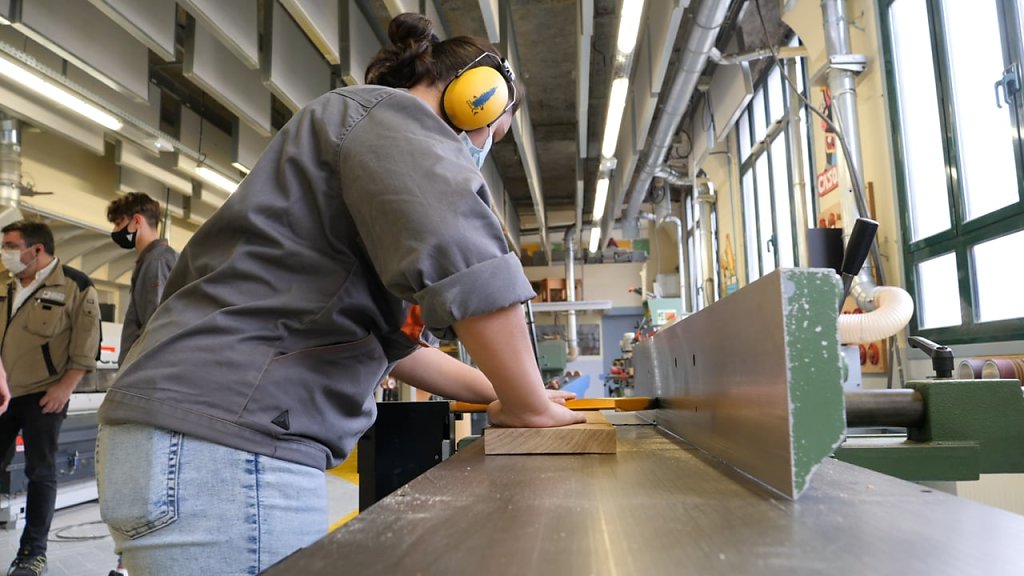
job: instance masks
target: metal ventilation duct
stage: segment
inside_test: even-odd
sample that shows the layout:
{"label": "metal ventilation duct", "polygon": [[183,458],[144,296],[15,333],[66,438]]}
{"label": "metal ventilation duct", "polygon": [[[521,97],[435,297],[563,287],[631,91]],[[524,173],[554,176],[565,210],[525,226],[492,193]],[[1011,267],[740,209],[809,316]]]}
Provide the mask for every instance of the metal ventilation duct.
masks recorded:
{"label": "metal ventilation duct", "polygon": [[[703,0],[697,8],[694,17],[695,23],[690,32],[681,61],[668,94],[661,97],[664,107],[653,129],[648,149],[637,167],[633,184],[628,195],[629,200],[622,218],[627,221],[637,218],[648,188],[658,169],[663,163],[680,122],[687,109],[692,95],[714,45],[730,4],[729,0]],[[609,218],[603,223],[602,238],[607,238],[614,218]]]}
{"label": "metal ventilation duct", "polygon": [[21,184],[21,153],[19,125],[17,120],[0,114],[0,227],[21,219],[21,214],[19,207]]}

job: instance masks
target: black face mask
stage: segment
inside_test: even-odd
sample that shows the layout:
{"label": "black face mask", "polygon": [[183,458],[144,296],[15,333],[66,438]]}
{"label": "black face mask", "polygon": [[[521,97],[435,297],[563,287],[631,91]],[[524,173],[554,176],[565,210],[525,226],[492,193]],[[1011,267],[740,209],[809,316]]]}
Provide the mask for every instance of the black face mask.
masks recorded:
{"label": "black face mask", "polygon": [[126,224],[125,226],[118,230],[111,232],[111,238],[119,247],[126,249],[134,249],[136,245],[137,232],[128,232],[128,225]]}

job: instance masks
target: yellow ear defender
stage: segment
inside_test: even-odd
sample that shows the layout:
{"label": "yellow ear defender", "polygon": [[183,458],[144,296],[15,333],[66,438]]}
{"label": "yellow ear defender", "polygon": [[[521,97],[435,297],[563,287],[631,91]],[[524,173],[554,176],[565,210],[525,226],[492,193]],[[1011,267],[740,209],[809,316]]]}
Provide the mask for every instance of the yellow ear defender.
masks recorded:
{"label": "yellow ear defender", "polygon": [[[489,52],[484,52],[472,62],[458,71],[446,87],[442,96],[444,112],[451,123],[459,129],[467,132],[491,125],[516,102],[514,75],[506,61]],[[485,65],[476,66],[484,57],[491,57],[500,64],[501,70]]]}

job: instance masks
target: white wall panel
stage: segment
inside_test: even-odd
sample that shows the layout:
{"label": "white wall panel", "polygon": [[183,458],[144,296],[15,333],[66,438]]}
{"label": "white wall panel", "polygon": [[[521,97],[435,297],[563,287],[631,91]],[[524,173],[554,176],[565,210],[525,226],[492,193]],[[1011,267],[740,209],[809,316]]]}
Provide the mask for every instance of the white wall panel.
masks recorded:
{"label": "white wall panel", "polygon": [[346,85],[360,84],[365,81],[365,72],[368,65],[373,58],[382,47],[370,25],[356,5],[355,0],[341,0],[343,3],[341,9],[342,28],[341,51],[341,73]]}
{"label": "white wall panel", "polygon": [[251,170],[270,142],[271,137],[264,136],[252,129],[247,123],[236,120],[233,127],[232,150],[231,162],[243,165],[246,169]]}
{"label": "white wall panel", "polygon": [[254,0],[178,0],[181,5],[198,20],[202,21],[248,68],[255,69],[259,68],[258,3]]}
{"label": "white wall panel", "polygon": [[294,111],[330,90],[330,70],[326,61],[295,21],[277,1],[273,0],[272,6],[268,5],[264,16],[269,20],[264,25],[264,49],[261,55],[261,66],[264,82],[276,96]]}
{"label": "white wall panel", "polygon": [[737,65],[718,66],[715,71],[708,92],[708,96],[712,104],[712,114],[714,118],[715,138],[716,143],[724,137],[752,98],[753,92],[752,78],[748,63],[744,62]]}
{"label": "white wall panel", "polygon": [[128,114],[155,130],[160,130],[160,103],[161,91],[155,84],[148,84],[148,99],[142,102],[127,97],[111,89],[86,73],[76,68],[69,67],[66,76],[69,81],[91,93],[113,108],[114,112]]}
{"label": "white wall panel", "polygon": [[271,134],[271,95],[262,82],[261,73],[244,66],[227,47],[218,40],[201,21],[196,20],[189,25],[185,35],[183,74],[265,137]]}
{"label": "white wall panel", "polygon": [[12,7],[17,6],[18,10],[12,10],[15,28],[92,75],[103,83],[124,94],[145,101],[148,96],[148,53],[141,44],[126,31],[88,2],[68,2],[61,0],[13,0]]}
{"label": "white wall panel", "polygon": [[489,41],[496,44],[501,41],[500,26],[500,10],[498,0],[478,0],[485,27]]}
{"label": "white wall panel", "polygon": [[[173,61],[176,19],[176,0],[89,0],[90,3],[165,61]],[[0,0],[1,4],[6,0]]]}
{"label": "white wall panel", "polygon": [[330,64],[335,65],[340,64],[339,47],[340,38],[339,29],[339,3],[346,0],[281,0],[281,4],[289,13]]}
{"label": "white wall panel", "polygon": [[441,15],[437,8],[435,0],[424,0],[425,7],[424,14],[434,25],[434,32],[440,40],[444,40],[448,37],[442,25]]}
{"label": "white wall panel", "polygon": [[644,21],[647,29],[643,35],[647,37],[651,47],[651,91],[656,94],[660,92],[671,56],[682,19],[683,11],[690,2],[675,0],[648,0]]}
{"label": "white wall panel", "polygon": [[199,115],[191,109],[182,107],[178,139],[184,145],[206,156],[206,162],[225,174],[237,178],[237,172],[231,167],[232,147],[232,140],[231,136],[208,122],[201,120]]}
{"label": "white wall panel", "polygon": [[162,183],[182,195],[188,196],[192,194],[192,185],[190,180],[181,176],[173,171],[175,158],[173,154],[155,155],[148,152],[144,149],[133,144],[122,141],[118,141],[115,146],[114,160],[117,165],[130,168]]}

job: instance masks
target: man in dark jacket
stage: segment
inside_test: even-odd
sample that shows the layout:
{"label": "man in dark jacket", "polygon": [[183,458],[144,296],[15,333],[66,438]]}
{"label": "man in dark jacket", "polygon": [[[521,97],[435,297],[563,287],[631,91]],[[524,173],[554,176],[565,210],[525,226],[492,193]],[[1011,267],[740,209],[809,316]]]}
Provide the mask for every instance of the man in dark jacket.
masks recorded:
{"label": "man in dark jacket", "polygon": [[122,362],[160,302],[167,279],[179,255],[158,232],[160,209],[159,203],[146,194],[133,192],[111,202],[107,209],[107,219],[115,226],[110,235],[116,244],[125,249],[134,249],[138,255],[131,279],[131,293],[123,325],[118,361]]}

